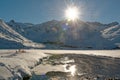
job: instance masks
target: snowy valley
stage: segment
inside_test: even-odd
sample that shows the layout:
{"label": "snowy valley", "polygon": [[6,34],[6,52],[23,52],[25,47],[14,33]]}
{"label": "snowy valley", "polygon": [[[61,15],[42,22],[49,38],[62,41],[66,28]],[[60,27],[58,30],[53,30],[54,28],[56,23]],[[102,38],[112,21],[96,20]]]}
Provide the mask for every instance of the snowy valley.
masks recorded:
{"label": "snowy valley", "polygon": [[104,24],[97,22],[91,22],[77,21],[77,23],[70,22],[64,21],[66,20],[60,21],[58,21],[54,20],[39,24],[25,23],[15,22],[17,21],[11,20],[10,22],[6,22],[2,20],[0,20],[0,72],[0,80],[119,80],[120,78],[120,53],[120,24],[117,22],[113,22],[109,24]]}

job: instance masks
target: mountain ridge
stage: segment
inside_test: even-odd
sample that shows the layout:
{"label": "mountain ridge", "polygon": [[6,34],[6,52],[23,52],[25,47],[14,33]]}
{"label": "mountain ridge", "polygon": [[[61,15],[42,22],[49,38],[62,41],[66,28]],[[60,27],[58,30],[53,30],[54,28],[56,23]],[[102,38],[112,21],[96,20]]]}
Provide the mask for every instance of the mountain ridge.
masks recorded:
{"label": "mountain ridge", "polygon": [[[15,42],[17,44],[22,44],[20,45],[27,47],[25,48],[30,47],[34,47],[37,46],[35,47],[39,46],[40,48],[40,45],[38,45],[30,40],[28,40],[28,39],[24,37],[16,31],[12,29],[13,28],[8,25],[2,20],[0,20],[0,39],[3,40],[7,41],[12,42]],[[12,43],[9,45],[9,46],[11,49]],[[4,44],[2,46],[1,44],[1,48],[3,46],[5,46]],[[17,47],[16,45],[15,49]],[[7,47],[8,45],[6,45]],[[3,42],[4,42],[5,41],[3,41]],[[41,46],[42,48],[42,45]],[[14,47],[13,46],[13,48],[14,48]],[[21,48],[22,48],[22,47],[21,46]]]}
{"label": "mountain ridge", "polygon": [[[86,22],[79,20],[78,21],[73,23],[74,22],[68,22],[65,20],[61,21],[53,20],[45,22],[40,24],[24,23],[16,22],[13,20],[12,20],[9,22],[4,23],[11,28],[19,34],[25,38],[32,41],[40,44],[40,43],[47,47],[44,48],[47,49],[112,49],[119,48],[120,39],[119,34],[120,36],[120,26],[118,22],[114,22],[107,24],[103,24],[99,22]],[[114,39],[111,38],[113,37]]]}

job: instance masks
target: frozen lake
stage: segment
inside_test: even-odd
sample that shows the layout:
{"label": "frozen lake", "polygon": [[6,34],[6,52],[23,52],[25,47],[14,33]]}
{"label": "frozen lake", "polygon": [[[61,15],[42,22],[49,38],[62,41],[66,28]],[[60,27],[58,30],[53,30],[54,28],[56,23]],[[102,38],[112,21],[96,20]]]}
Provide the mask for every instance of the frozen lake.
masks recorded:
{"label": "frozen lake", "polygon": [[61,54],[68,54],[66,53],[73,54],[81,54],[94,55],[98,55],[107,56],[116,57],[120,57],[120,50],[37,50],[45,53]]}
{"label": "frozen lake", "polygon": [[[45,53],[46,53],[50,54],[48,53],[53,54],[81,54],[94,55],[108,56],[113,57],[120,57],[120,50],[48,50],[34,49],[29,49],[31,50],[27,49],[25,50],[28,52],[35,52],[40,53],[38,52],[42,53],[40,52]],[[5,53],[12,53],[17,50],[0,50],[0,54]]]}
{"label": "frozen lake", "polygon": [[[115,57],[120,57],[120,50],[47,50],[33,49],[29,49],[31,50],[27,49],[26,51],[32,53],[30,52],[35,52],[39,53],[39,52],[51,54],[81,54],[94,55],[108,56]],[[15,50],[0,50],[0,54],[2,53],[6,54],[4,53],[11,53],[17,51]]]}

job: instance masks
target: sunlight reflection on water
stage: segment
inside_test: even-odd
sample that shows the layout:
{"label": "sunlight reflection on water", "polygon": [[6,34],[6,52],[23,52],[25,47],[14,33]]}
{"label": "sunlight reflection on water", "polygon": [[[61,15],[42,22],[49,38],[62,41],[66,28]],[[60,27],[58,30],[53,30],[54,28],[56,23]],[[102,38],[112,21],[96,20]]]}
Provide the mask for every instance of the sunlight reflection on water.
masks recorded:
{"label": "sunlight reflection on water", "polygon": [[70,66],[67,64],[65,64],[64,67],[65,72],[70,72],[72,76],[75,76],[76,70],[76,65],[72,65]]}

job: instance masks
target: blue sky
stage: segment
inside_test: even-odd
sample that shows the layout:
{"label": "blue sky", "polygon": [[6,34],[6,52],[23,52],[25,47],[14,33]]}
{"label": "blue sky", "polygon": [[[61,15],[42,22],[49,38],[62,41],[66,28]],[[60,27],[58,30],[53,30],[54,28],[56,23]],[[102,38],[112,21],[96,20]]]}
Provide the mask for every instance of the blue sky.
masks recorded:
{"label": "blue sky", "polygon": [[82,14],[80,17],[80,20],[87,21],[98,21],[103,23],[107,23],[115,21],[118,21],[120,24],[120,0],[0,0],[0,18],[5,19],[3,20],[8,21],[12,19],[13,19],[18,22],[23,22],[40,23],[45,22],[51,20],[61,20],[65,19],[64,15],[65,10],[67,7],[67,5],[71,5],[69,4],[73,3],[77,6],[78,6]]}

